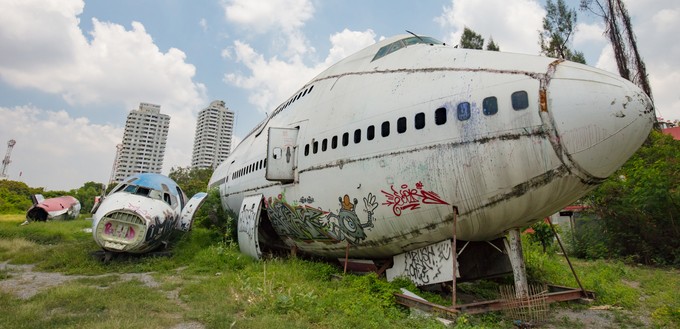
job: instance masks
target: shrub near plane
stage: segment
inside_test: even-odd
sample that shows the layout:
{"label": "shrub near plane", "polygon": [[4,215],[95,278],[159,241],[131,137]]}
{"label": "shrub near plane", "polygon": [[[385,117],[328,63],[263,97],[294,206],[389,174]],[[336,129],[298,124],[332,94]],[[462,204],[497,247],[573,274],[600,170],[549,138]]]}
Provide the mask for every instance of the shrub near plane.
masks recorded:
{"label": "shrub near plane", "polygon": [[186,232],[191,228],[194,214],[207,194],[203,192],[198,193],[189,200],[178,185],[172,179],[159,174],[143,173],[133,175],[127,178],[113,189],[99,204],[95,205],[92,228],[93,237],[97,244],[110,253],[127,253],[140,254],[156,250],[168,243],[173,231],[177,230]]}
{"label": "shrub near plane", "polygon": [[[581,64],[539,56],[453,48],[427,36],[401,35],[378,42],[335,64],[303,86],[251,131],[214,173],[208,185],[219,189],[223,205],[238,212],[239,245],[243,252],[257,259],[269,249],[288,248],[299,252],[331,258],[393,259],[394,267],[387,272],[388,277],[407,274],[418,284],[436,283],[444,261],[450,259],[454,207],[458,210],[456,233],[460,254],[471,240],[481,246],[493,241],[489,250],[470,258],[485,274],[493,274],[494,249],[503,249],[503,235],[550,215],[587,193],[620,167],[641,146],[652,126],[654,111],[650,99],[635,85],[613,74]],[[459,258],[462,277],[465,261]]]}

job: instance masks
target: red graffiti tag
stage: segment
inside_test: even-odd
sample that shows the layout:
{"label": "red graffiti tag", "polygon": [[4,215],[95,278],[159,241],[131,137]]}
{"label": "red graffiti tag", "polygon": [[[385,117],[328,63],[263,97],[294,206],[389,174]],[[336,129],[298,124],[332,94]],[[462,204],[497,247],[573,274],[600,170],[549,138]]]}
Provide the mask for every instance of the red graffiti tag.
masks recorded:
{"label": "red graffiti tag", "polygon": [[386,196],[387,200],[382,205],[392,206],[393,212],[396,216],[400,216],[403,210],[412,210],[419,209],[422,204],[437,204],[450,205],[441,199],[438,194],[432,191],[424,190],[422,182],[416,183],[416,188],[409,188],[407,184],[403,184],[400,186],[401,190],[396,190],[392,184],[391,188],[392,192],[391,193],[381,190],[382,193]]}

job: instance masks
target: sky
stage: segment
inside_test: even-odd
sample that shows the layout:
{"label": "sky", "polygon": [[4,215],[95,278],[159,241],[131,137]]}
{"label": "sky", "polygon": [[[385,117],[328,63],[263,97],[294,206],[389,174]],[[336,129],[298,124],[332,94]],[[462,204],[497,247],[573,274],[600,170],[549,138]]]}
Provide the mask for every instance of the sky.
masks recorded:
{"label": "sky", "polygon": [[[335,62],[381,39],[409,31],[433,37],[452,45],[458,43],[464,27],[469,27],[487,39],[491,36],[504,52],[539,54],[538,33],[545,15],[544,0],[432,0],[417,2],[402,0],[116,0],[0,0],[0,156],[4,157],[8,140],[16,140],[7,172],[9,179],[22,181],[32,187],[43,187],[47,190],[68,190],[77,188],[90,181],[107,183],[111,175],[116,144],[121,143],[126,116],[142,102],[161,105],[161,112],[172,116],[162,172],[167,175],[173,167],[190,166],[197,112],[214,100],[222,100],[237,114],[233,139],[235,145],[272,110],[308,81]],[[680,2],[676,0],[626,0],[641,55],[646,63],[658,116],[668,120],[680,119],[680,42]],[[603,23],[599,17],[578,9],[578,0],[566,0],[569,7],[577,9],[578,25],[571,47],[584,53],[589,65],[617,73],[612,50],[603,33]]]}

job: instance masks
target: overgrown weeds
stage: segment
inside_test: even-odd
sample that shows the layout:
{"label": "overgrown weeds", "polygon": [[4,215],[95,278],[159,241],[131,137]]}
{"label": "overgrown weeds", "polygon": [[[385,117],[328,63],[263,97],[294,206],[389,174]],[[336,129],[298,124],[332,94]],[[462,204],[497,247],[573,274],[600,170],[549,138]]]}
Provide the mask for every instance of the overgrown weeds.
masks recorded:
{"label": "overgrown weeds", "polygon": [[[55,272],[81,276],[55,287],[42,288],[35,296],[25,300],[6,292],[0,292],[0,322],[14,328],[44,327],[51,328],[85,327],[102,328],[134,327],[165,328],[188,322],[199,322],[207,328],[258,328],[284,326],[288,328],[374,328],[397,327],[420,328],[444,328],[443,324],[430,318],[411,317],[405,308],[395,303],[393,294],[403,287],[418,292],[410,281],[401,279],[389,283],[374,275],[342,275],[338,267],[329,263],[295,258],[277,258],[255,261],[239,252],[237,245],[225,241],[221,235],[200,227],[179,239],[170,257],[135,257],[116,259],[108,264],[102,264],[90,255],[98,249],[90,234],[82,231],[91,224],[83,219],[66,222],[33,223],[20,227],[21,217],[10,220],[0,216],[0,261],[8,261],[13,264],[35,264],[34,271]],[[573,260],[585,288],[596,292],[598,304],[606,304],[649,314],[654,326],[671,327],[680,325],[680,302],[677,297],[680,275],[676,270],[669,271],[602,261],[590,262]],[[558,255],[543,253],[540,245],[525,242],[524,250],[531,281],[576,286],[566,262]],[[456,328],[506,328],[512,325],[499,314],[490,314],[459,317],[454,324]],[[478,295],[482,299],[493,299],[499,282],[482,281],[477,284],[459,284],[459,292]],[[124,273],[141,273],[152,272],[153,284],[135,279],[126,282]],[[420,291],[427,300],[443,305],[450,304],[446,297]],[[0,274],[0,280],[11,281],[15,273],[4,269]],[[53,232],[60,238],[54,239],[49,237]]]}

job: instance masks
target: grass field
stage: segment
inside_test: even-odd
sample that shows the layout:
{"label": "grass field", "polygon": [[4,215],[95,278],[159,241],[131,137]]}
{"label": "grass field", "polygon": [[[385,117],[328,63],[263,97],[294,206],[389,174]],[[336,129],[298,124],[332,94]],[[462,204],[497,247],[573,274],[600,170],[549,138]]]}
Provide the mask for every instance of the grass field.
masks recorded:
{"label": "grass field", "polygon": [[[221,328],[445,328],[444,324],[430,318],[410,317],[408,310],[396,304],[393,295],[401,287],[417,290],[405,280],[389,283],[373,275],[343,275],[338,267],[324,262],[290,258],[255,261],[239,253],[237,246],[225,242],[214,232],[197,229],[179,240],[170,257],[117,259],[105,265],[90,255],[99,249],[85,230],[91,223],[82,217],[74,221],[38,223],[20,226],[24,215],[0,215],[0,328]],[[598,297],[596,304],[610,306],[607,316],[612,328],[641,326],[671,328],[680,326],[679,272],[611,262],[577,262],[576,266],[587,289],[595,291]],[[560,257],[543,255],[538,249],[527,245],[526,256],[532,279],[575,286],[564,261]],[[563,314],[587,314],[590,307],[577,304],[561,304],[550,310],[556,314],[545,327],[555,328],[588,328],[587,322]],[[451,325],[457,328],[509,328],[513,325],[499,313],[475,316],[461,316]],[[460,286],[468,292],[493,295],[498,283],[486,281],[478,284]],[[439,296],[423,293],[426,298],[444,303]]]}

